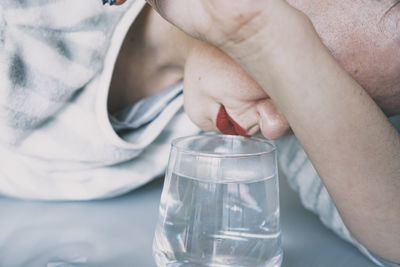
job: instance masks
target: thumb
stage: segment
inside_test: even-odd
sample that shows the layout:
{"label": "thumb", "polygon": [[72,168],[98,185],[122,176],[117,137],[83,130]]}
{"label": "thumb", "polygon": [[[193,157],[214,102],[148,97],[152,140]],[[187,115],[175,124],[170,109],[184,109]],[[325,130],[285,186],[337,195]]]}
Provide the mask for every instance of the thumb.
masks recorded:
{"label": "thumb", "polygon": [[260,116],[259,124],[262,135],[266,138],[271,139],[276,139],[291,133],[291,130],[288,122],[284,115],[281,113],[275,104],[271,99],[266,99],[258,103],[257,109]]}

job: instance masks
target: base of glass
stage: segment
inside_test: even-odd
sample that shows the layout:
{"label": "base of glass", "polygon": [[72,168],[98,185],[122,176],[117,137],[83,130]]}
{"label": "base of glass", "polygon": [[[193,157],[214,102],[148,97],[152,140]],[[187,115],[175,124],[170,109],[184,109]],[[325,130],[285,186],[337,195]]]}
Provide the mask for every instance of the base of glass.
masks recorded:
{"label": "base of glass", "polygon": [[231,262],[228,264],[224,264],[212,262],[200,262],[197,260],[186,259],[182,260],[172,259],[165,254],[159,251],[155,251],[153,256],[158,267],[251,267],[280,267],[282,263],[283,257],[283,252],[281,251],[275,256],[266,262],[262,262],[255,264],[254,263],[245,265],[241,264],[235,264]]}

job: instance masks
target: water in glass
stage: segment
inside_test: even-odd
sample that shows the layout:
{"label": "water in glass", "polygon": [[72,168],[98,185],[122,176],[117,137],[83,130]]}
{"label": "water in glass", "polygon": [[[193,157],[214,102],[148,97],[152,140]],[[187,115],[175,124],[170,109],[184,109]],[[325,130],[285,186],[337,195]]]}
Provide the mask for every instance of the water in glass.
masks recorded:
{"label": "water in glass", "polygon": [[[170,168],[170,173],[167,173],[160,205],[160,214],[153,244],[153,249],[156,262],[158,266],[178,267],[182,266],[249,267],[275,267],[280,266],[282,259],[281,239],[279,221],[279,203],[278,180],[276,172],[271,172],[269,176],[254,176],[255,173],[262,174],[261,170],[241,168],[226,170],[222,178],[211,177],[209,170],[202,172],[202,168],[209,168],[210,161],[203,161],[204,167],[201,160],[196,163],[197,169],[189,168],[190,164],[177,168]],[[251,177],[251,179],[243,179],[243,177]],[[205,179],[204,172],[208,175]],[[219,168],[224,167],[217,164]]]}

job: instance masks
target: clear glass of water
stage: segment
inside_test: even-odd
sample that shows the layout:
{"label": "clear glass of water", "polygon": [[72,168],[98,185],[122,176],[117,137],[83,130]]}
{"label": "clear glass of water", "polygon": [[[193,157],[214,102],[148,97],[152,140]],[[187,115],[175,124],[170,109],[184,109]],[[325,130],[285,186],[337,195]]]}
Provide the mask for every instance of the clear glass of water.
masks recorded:
{"label": "clear glass of water", "polygon": [[173,267],[184,266],[237,267],[280,266],[282,259],[281,236],[279,220],[279,198],[276,149],[274,145],[266,140],[227,135],[200,135],[180,138],[173,141],[160,204],[160,212],[153,244],[153,252],[157,265]]}

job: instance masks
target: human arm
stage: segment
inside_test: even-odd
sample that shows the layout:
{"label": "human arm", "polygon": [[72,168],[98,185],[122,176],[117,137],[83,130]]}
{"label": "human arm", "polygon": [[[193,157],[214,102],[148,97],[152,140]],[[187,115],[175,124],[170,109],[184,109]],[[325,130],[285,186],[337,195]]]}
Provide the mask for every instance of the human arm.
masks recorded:
{"label": "human arm", "polygon": [[375,254],[392,261],[399,262],[400,234],[400,137],[380,109],[365,91],[334,59],[319,38],[310,22],[305,15],[289,6],[285,1],[243,1],[233,3],[229,1],[185,1],[171,0],[154,3],[156,8],[166,17],[191,35],[212,43],[228,54],[237,62],[255,79],[274,101],[285,116],[316,168],[334,201],[345,223],[356,238]]}

